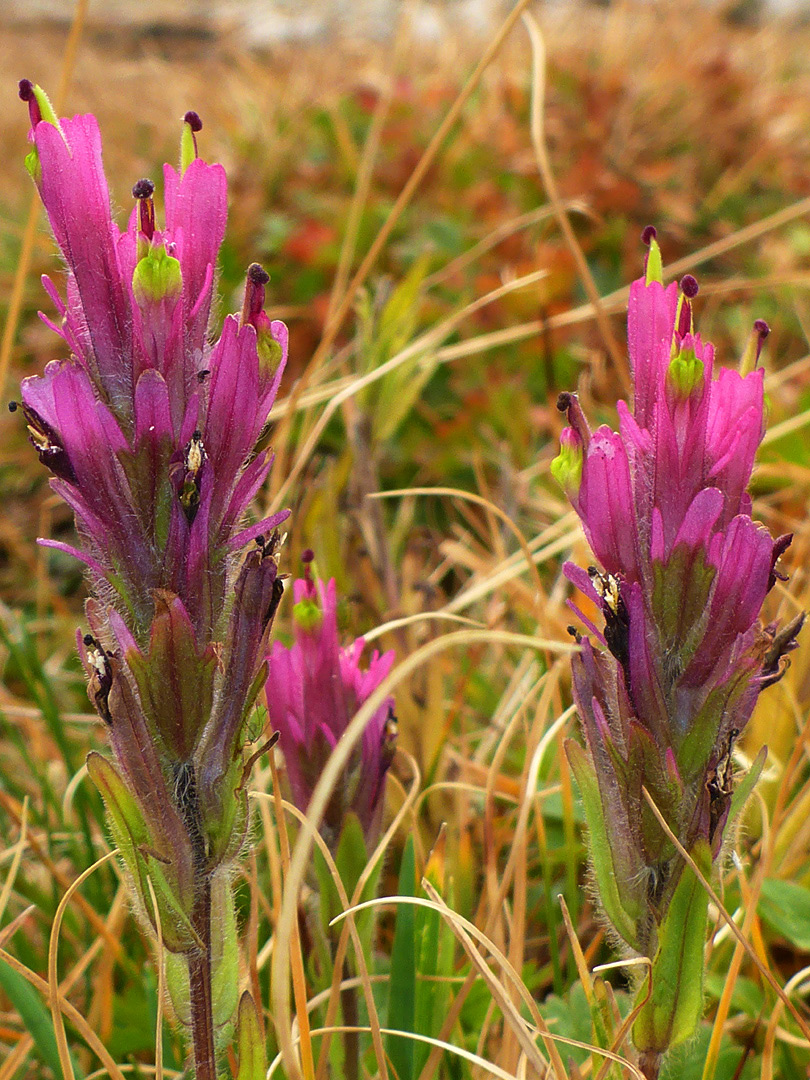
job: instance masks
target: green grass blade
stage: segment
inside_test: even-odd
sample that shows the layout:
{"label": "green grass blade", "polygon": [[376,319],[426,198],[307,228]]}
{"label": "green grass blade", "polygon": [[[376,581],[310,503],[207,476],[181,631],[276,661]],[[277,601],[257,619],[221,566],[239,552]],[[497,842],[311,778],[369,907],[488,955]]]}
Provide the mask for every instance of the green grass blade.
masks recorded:
{"label": "green grass blade", "polygon": [[[410,1032],[414,1030],[416,1002],[416,957],[415,908],[409,904],[398,906],[392,952],[387,1027]],[[412,1040],[389,1035],[386,1040],[386,1049],[392,1068],[399,1080],[413,1080],[414,1070],[414,1045]],[[409,836],[404,849],[399,878],[399,894],[405,896],[415,896],[415,862],[413,838]]]}
{"label": "green grass blade", "polygon": [[[49,1067],[57,1077],[62,1075],[60,1061],[51,1016],[36,990],[17,972],[0,959],[0,986],[7,995],[20,1016],[25,1027],[34,1041],[35,1046],[43,1063]],[[73,1063],[77,1078],[82,1075]]]}

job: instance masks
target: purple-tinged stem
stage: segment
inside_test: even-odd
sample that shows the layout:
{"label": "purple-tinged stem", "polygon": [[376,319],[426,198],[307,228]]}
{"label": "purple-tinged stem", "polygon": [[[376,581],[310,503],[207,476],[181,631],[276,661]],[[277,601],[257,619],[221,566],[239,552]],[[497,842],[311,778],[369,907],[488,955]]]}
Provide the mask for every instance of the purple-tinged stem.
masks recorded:
{"label": "purple-tinged stem", "polygon": [[211,968],[211,889],[209,876],[205,873],[200,879],[197,896],[192,913],[192,923],[204,946],[188,956],[192,1039],[196,1080],[216,1080],[216,1062],[214,1038]]}
{"label": "purple-tinged stem", "polygon": [[646,1080],[658,1080],[662,1059],[662,1055],[655,1051],[647,1051],[640,1056],[638,1064],[639,1068]]}

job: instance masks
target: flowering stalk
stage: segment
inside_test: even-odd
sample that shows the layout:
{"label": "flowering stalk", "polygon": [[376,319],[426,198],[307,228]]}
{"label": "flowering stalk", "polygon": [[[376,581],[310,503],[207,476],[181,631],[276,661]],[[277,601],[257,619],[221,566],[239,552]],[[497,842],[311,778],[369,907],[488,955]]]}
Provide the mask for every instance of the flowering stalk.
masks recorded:
{"label": "flowering stalk", "polygon": [[257,265],[250,266],[242,313],[226,317],[220,339],[212,346],[207,338],[217,254],[224,235],[227,195],[224,169],[198,159],[196,137],[202,125],[195,112],[184,116],[179,169],[164,166],[165,228],[158,228],[151,180],[136,182],[128,227],[122,232],[113,221],[97,123],[91,114],[59,120],[42,90],[23,79],[19,94],[30,108],[32,148],[26,163],[37,186],[67,268],[66,301],[47,277],[42,281],[59,314],[58,322],[43,320],[61,336],[70,355],[23,382],[21,405],[32,443],[52,475],[51,486],[74,510],[80,547],[44,540],[39,542],[68,552],[85,563],[92,596],[85,605],[90,632],[77,638],[91,699],[107,727],[115,761],[91,752],[87,769],[105,799],[113,837],[129,871],[143,922],[154,929],[153,893],[167,951],[167,975],[177,1013],[192,1029],[197,1080],[216,1080],[215,1035],[236,1009],[236,929],[228,868],[244,845],[248,822],[244,724],[265,678],[267,637],[283,588],[277,573],[278,528],[286,511],[244,529],[241,520],[272,466],[270,452],[253,453],[279,384],[286,359],[287,330],[262,311],[267,274]]}
{"label": "flowering stalk", "polygon": [[[395,658],[392,650],[380,656],[375,650],[365,671],[359,666],[365,639],[359,638],[345,650],[339,645],[335,580],[325,585],[312,575],[312,552],[304,552],[304,577],[294,582],[294,644],[289,648],[276,641],[268,658],[267,705],[272,726],[278,733],[293,801],[304,813],[331,755],[358,710],[388,674]],[[380,834],[386,775],[395,753],[397,730],[392,698],[386,699],[374,713],[335,788],[319,829],[330,849],[347,892],[351,898]],[[360,1074],[360,1043],[356,1029],[359,1019],[356,987],[346,987],[341,994],[345,1030],[343,1073],[347,1080],[355,1080]],[[330,921],[343,910],[329,872],[316,856],[321,929],[335,962],[339,940]],[[346,957],[342,974],[348,981],[353,973]],[[377,880],[373,877],[366,890],[373,890]]]}
{"label": "flowering stalk", "polygon": [[632,1029],[645,1076],[656,1077],[664,1051],[692,1036],[702,1011],[703,954],[708,897],[651,810],[641,789],[646,789],[675,836],[707,877],[721,856],[724,834],[764,766],[764,747],[745,778],[736,783],[732,752],[762,690],[780,678],[804,616],[781,628],[758,621],[765,597],[780,575],[775,566],[792,537],[772,538],[765,527],[751,519],[751,500],[746,490],[764,428],[763,369],[757,365],[768,326],[757,320],[740,371],[722,368],[714,378],[714,350],[694,330],[693,303],[698,283],[689,275],[665,288],[654,228],[643,235],[649,246],[645,276],[630,286],[628,337],[634,389],[633,409],[619,401],[620,431],[589,428],[575,394],[563,393],[558,403],[569,419],[552,469],[579,516],[599,565],[585,569],[566,563],[565,574],[604,616],[601,629],[572,604],[592,638],[572,630],[583,649],[573,660],[574,694],[584,734],[584,747],[570,739],[565,748],[583,798],[594,879],[607,920],[623,950],[652,959],[652,989]]}
{"label": "flowering stalk", "polygon": [[[361,669],[360,660],[365,644],[363,637],[342,650],[338,638],[336,585],[333,578],[326,585],[311,574],[312,552],[304,552],[304,577],[294,582],[294,644],[288,648],[276,640],[268,657],[267,705],[272,726],[277,732],[295,805],[305,812],[329,757],[357,711],[390,672],[394,659],[393,651],[372,654],[367,671]],[[387,698],[371,718],[326,811],[321,831],[329,847],[335,852],[350,814],[359,822],[366,848],[370,850],[380,834],[386,773],[394,757],[397,729],[392,698]]]}

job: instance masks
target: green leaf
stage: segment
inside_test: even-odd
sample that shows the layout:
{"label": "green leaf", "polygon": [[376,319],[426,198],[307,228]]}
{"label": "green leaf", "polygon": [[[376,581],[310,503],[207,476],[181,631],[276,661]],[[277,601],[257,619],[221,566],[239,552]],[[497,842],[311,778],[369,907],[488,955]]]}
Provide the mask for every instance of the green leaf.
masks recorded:
{"label": "green leaf", "polygon": [[[56,1077],[61,1077],[62,1072],[51,1015],[35,989],[27,980],[4,961],[0,960],[0,986],[10,1000],[32,1038],[43,1064],[49,1067]],[[82,1075],[73,1063],[77,1077]]]}
{"label": "green leaf", "polygon": [[726,835],[730,835],[730,831],[739,815],[743,810],[747,801],[762,773],[768,754],[767,747],[763,746],[760,750],[744,777],[737,783],[732,796],[727,820],[725,828]]}
{"label": "green leaf", "polygon": [[267,1069],[265,1046],[262,1037],[258,1014],[251,994],[245,990],[240,1000],[238,1009],[237,1034],[239,1053],[239,1062],[236,1080],[264,1080]]}
{"label": "green leaf", "polygon": [[758,911],[762,919],[776,932],[802,951],[810,951],[810,890],[794,882],[776,879],[765,879],[763,883],[758,906]]}
{"label": "green leaf", "polygon": [[[691,867],[684,865],[666,915],[658,929],[658,948],[652,965],[652,993],[642,1008],[633,1028],[634,1042],[639,1051],[661,1053],[691,1038],[702,1016],[703,1000],[704,950],[708,918],[708,895]],[[711,873],[711,852],[706,841],[700,839],[690,854],[706,877]],[[639,1000],[645,996],[648,984],[645,979],[639,992]]]}
{"label": "green leaf", "polygon": [[[422,1035],[437,1037],[446,1018],[450,995],[449,979],[454,970],[455,936],[438,911],[419,907],[415,911],[415,944],[417,959],[417,977],[415,989],[415,1022],[414,1031]],[[425,870],[425,877],[439,893],[444,893],[445,834],[441,833]],[[414,1076],[419,1076],[431,1050],[430,1046],[422,1043],[414,1043]],[[449,907],[454,907],[451,887],[446,898]]]}
{"label": "green leaf", "polygon": [[630,913],[625,909],[619,892],[598,784],[585,752],[576,741],[568,739],[565,744],[566,753],[579,788],[583,803],[589,836],[589,847],[593,868],[593,874],[605,912],[618,933],[632,946],[636,938],[636,913]]}
{"label": "green leaf", "polygon": [[113,764],[97,752],[91,752],[87,759],[88,773],[104,799],[113,840],[132,876],[142,909],[154,927],[154,914],[146,878],[151,879],[160,914],[164,945],[172,952],[184,952],[200,941],[191,924],[186,906],[176,894],[159,860],[148,854],[152,846],[152,839],[138,804],[128,789],[123,779]]}
{"label": "green leaf", "polygon": [[237,926],[233,892],[227,872],[221,871],[214,876],[211,885],[211,955],[212,977],[213,1018],[216,1028],[222,1028],[231,1020],[238,1004],[239,959]]}
{"label": "green leaf", "polygon": [[[368,856],[362,827],[356,814],[349,812],[344,821],[335,856],[335,862],[345,890],[351,901],[360,878],[368,863]],[[342,930],[342,926],[330,927],[330,922],[342,913],[343,907],[331,873],[320,850],[316,847],[313,854],[313,862],[319,885],[319,898],[321,920],[326,937],[336,941]],[[374,909],[368,909],[353,916],[365,953],[370,959],[371,931],[375,916]],[[376,896],[382,867],[382,860],[379,860],[358,901],[362,902]]]}
{"label": "green leaf", "polygon": [[[398,907],[392,951],[387,1026],[392,1029],[413,1032],[415,1021],[416,975],[416,942],[414,905],[404,904]],[[389,1035],[386,1039],[386,1051],[398,1080],[414,1080],[414,1044],[412,1040]],[[404,896],[415,896],[415,862],[413,838],[409,836],[404,849],[399,878],[398,894]]]}

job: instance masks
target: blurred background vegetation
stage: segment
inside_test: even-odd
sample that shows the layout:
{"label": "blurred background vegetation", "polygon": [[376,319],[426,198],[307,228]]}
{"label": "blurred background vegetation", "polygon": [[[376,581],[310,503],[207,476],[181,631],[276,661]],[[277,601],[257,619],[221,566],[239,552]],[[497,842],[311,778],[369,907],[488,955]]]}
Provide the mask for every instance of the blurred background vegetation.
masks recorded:
{"label": "blurred background vegetation", "polygon": [[[656,224],[666,263],[699,276],[698,325],[725,364],[737,363],[755,317],[772,326],[765,353],[770,425],[755,477],[755,512],[775,533],[796,532],[784,564],[792,579],[769,600],[769,619],[808,607],[810,399],[810,26],[755,5],[617,1],[610,4],[535,4],[546,47],[541,143],[553,176],[542,178],[531,130],[531,51],[520,22],[492,49],[507,4],[366,5],[368,17],[323,18],[319,5],[248,4],[0,5],[0,70],[6,74],[0,111],[0,315],[4,328],[0,372],[5,400],[17,396],[20,380],[62,352],[36,312],[52,313],[38,277],[60,269],[24,167],[28,116],[15,91],[23,75],[64,96],[63,113],[93,111],[100,119],[113,197],[124,219],[133,182],[176,159],[181,117],[191,107],[202,115],[201,155],[225,164],[230,182],[230,222],[221,261],[219,317],[239,307],[246,265],[258,259],[271,273],[271,312],[290,326],[290,360],[269,437],[278,457],[264,502],[293,508],[283,570],[296,574],[302,550],[313,547],[321,575],[337,577],[346,638],[387,626],[374,643],[405,656],[467,617],[493,638],[436,654],[397,691],[401,754],[389,788],[389,811],[403,813],[383,867],[382,893],[415,890],[444,821],[431,878],[454,910],[480,927],[519,972],[553,1034],[620,1050],[628,984],[619,970],[594,978],[588,969],[613,958],[589,898],[578,805],[560,743],[574,729],[566,655],[499,643],[500,629],[568,643],[563,559],[589,560],[578,525],[548,473],[562,421],[554,406],[559,390],[579,387],[590,416],[615,425],[615,399],[623,394],[625,288],[642,270],[642,227]],[[54,913],[68,886],[108,849],[100,800],[83,775],[84,754],[106,740],[86,698],[73,646],[85,596],[80,567],[60,553],[35,547],[37,535],[71,541],[72,516],[52,495],[17,417],[0,418],[0,947],[44,979]],[[722,895],[750,944],[742,950],[715,910],[704,1028],[671,1068],[680,1078],[807,1077],[810,1049],[755,965],[766,964],[799,1000],[810,952],[810,817],[806,739],[810,650],[804,642],[785,681],[765,695],[738,754],[740,767],[767,741],[770,765],[727,866]],[[128,1075],[154,1075],[158,982],[114,863],[106,863],[73,896],[62,925],[59,970],[63,991]],[[484,1062],[513,1076],[522,1055],[509,1014],[519,997],[496,966],[500,992],[479,978],[465,944],[450,935],[428,969],[416,943],[396,961],[414,974],[407,996],[425,1030],[474,1056],[390,1053],[400,1079],[486,1075]],[[37,1080],[60,1072],[46,998],[18,969],[0,960],[0,1080]],[[269,960],[280,900],[277,822],[259,795],[255,843],[239,898],[247,940],[243,979],[268,1003]],[[402,925],[393,906],[380,917],[374,942],[375,1002],[386,1020],[393,937]],[[301,898],[304,962],[311,996],[341,976],[323,968],[306,931],[316,889],[314,878]],[[567,1076],[602,1075],[603,1057],[561,1045]],[[165,1075],[177,1075],[183,1056],[181,1036],[164,1018]],[[441,138],[435,139],[487,48],[495,53]],[[99,1065],[70,1021],[77,1075],[89,1076]],[[340,1076],[339,1049],[314,1036],[315,1057]],[[266,757],[254,773],[257,792],[271,790]],[[362,1063],[371,1076],[378,1071],[370,1039]],[[289,605],[279,613],[276,634],[288,633]]]}

